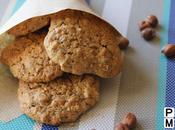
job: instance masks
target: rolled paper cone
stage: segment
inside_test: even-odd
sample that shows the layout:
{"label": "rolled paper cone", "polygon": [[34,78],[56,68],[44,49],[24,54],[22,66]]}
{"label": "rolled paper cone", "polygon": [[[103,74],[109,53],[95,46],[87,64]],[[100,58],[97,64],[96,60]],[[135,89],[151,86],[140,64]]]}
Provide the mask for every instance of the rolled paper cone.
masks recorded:
{"label": "rolled paper cone", "polygon": [[51,14],[67,9],[71,9],[83,11],[93,14],[97,16],[98,16],[97,14],[92,11],[84,0],[27,0],[15,13],[0,29],[0,35],[19,24],[26,21],[27,20],[32,18],[36,18],[40,16],[45,16]]}

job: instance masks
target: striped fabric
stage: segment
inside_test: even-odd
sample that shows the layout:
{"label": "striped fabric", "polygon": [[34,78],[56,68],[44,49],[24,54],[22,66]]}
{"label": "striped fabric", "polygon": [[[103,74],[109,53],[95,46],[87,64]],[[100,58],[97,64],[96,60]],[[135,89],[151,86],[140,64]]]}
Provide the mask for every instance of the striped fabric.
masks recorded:
{"label": "striped fabric", "polygon": [[[165,93],[166,87],[165,89],[166,83],[167,82],[165,82],[167,78],[167,57],[166,59],[164,55],[161,55],[160,58],[160,65],[159,70],[160,74],[159,79],[158,89],[157,106],[156,123],[156,130],[161,130],[165,127],[163,126],[164,124],[164,120],[163,116],[164,117],[163,113],[165,105]],[[164,9],[163,14],[162,25],[164,28],[164,30],[161,30],[161,39],[160,48],[161,48],[165,45],[167,44],[168,40],[168,32],[169,26],[168,28],[169,22],[169,15],[170,11],[169,13],[170,5],[170,0],[164,0]]]}
{"label": "striped fabric", "polygon": [[[157,109],[157,121],[156,128],[157,130],[161,130],[164,129],[164,125],[163,127],[164,122],[164,118],[163,111],[164,107],[174,107],[175,109],[175,59],[167,59],[165,56],[161,55],[160,60],[160,69],[159,88],[158,102]],[[175,16],[174,18],[175,12],[175,1],[173,0],[164,0],[164,13],[163,24],[163,28],[161,36],[162,39],[161,46],[162,47],[167,44],[170,43],[175,44]],[[173,129],[174,130],[175,130],[175,128]]]}
{"label": "striped fabric", "polygon": [[[166,92],[165,103],[165,107],[175,107],[175,59],[168,59],[167,62],[167,71],[166,88]],[[171,4],[170,9],[169,20],[168,37],[168,43],[172,43],[175,44],[175,1],[173,0],[170,1]],[[175,130],[175,128],[173,129]]]}

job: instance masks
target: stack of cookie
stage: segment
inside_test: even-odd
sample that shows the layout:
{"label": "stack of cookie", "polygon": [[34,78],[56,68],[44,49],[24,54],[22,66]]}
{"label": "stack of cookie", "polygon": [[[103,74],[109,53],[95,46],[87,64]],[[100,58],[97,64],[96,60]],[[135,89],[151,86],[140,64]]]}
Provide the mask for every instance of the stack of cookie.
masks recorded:
{"label": "stack of cookie", "polygon": [[16,40],[2,51],[1,56],[1,61],[9,67],[14,77],[19,78],[19,84],[18,95],[21,108],[23,112],[33,119],[42,123],[54,125],[59,125],[63,123],[72,122],[76,121],[80,115],[95,105],[99,99],[99,82],[96,76],[103,78],[110,78],[115,76],[121,72],[122,60],[121,52],[118,46],[123,36],[109,24],[101,19],[91,14],[80,11],[67,9],[54,14],[25,22],[24,22],[7,32],[16,36]]}

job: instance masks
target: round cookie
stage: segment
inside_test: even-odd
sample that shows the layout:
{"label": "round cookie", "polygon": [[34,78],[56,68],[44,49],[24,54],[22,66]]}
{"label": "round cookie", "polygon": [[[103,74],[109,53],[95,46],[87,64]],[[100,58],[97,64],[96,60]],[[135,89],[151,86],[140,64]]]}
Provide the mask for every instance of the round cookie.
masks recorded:
{"label": "round cookie", "polygon": [[8,31],[9,34],[19,37],[17,36],[23,36],[35,31],[36,31],[48,25],[49,25],[50,21],[50,18],[47,16],[39,16],[41,17],[37,17],[31,18],[17,25],[9,30]]}
{"label": "round cookie", "polygon": [[87,73],[94,74],[104,78],[108,78],[112,77],[116,75],[121,71],[122,61],[121,52],[118,46],[119,42],[122,37],[120,33],[107,23],[94,15],[79,11],[73,10],[66,10],[58,13],[51,18],[51,24],[47,35],[44,41],[44,45],[46,49],[48,55],[53,61],[61,66],[61,70],[66,72],[75,74],[80,75]]}
{"label": "round cookie", "polygon": [[28,36],[17,38],[15,42],[9,45],[2,51],[1,58],[2,62],[9,66],[11,71],[14,76],[24,81],[29,82],[47,82],[54,79],[59,76],[61,76],[63,72],[61,70],[59,65],[54,63],[55,62],[51,61],[47,54],[43,45],[44,38],[46,35],[46,33],[39,34],[35,33]]}
{"label": "round cookie", "polygon": [[21,81],[19,83],[18,96],[20,104],[21,110],[27,115],[33,119],[39,122],[48,124],[53,125],[59,125],[63,123],[68,123],[76,121],[80,116],[82,114],[89,109],[94,106],[99,99],[99,83],[97,79],[96,79],[92,76],[86,75],[80,76],[70,75],[72,74],[68,75],[65,75],[61,77],[47,83],[28,83]]}

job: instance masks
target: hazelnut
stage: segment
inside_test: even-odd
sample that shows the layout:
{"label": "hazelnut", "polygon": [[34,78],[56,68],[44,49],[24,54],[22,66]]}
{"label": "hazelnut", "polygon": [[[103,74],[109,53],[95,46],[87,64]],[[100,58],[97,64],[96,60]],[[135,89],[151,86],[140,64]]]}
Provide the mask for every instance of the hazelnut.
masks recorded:
{"label": "hazelnut", "polygon": [[146,28],[151,27],[150,23],[146,21],[140,21],[138,24],[140,31],[144,30]]}
{"label": "hazelnut", "polygon": [[148,41],[153,39],[155,37],[156,33],[156,31],[152,28],[147,28],[141,31],[141,33],[142,37],[146,40],[148,40]]}
{"label": "hazelnut", "polygon": [[129,130],[129,127],[128,129],[127,125],[120,123],[116,125],[115,130]]}
{"label": "hazelnut", "polygon": [[126,125],[131,129],[135,128],[137,123],[137,120],[135,115],[131,113],[128,113],[124,118],[122,121],[122,123]]}
{"label": "hazelnut", "polygon": [[156,16],[154,15],[151,15],[147,16],[147,18],[148,24],[149,22],[152,27],[156,27],[158,24],[158,20]]}
{"label": "hazelnut", "polygon": [[121,37],[119,44],[119,48],[122,49],[122,50],[127,48],[129,44],[129,40],[127,38],[123,37],[122,39]]}
{"label": "hazelnut", "polygon": [[163,52],[165,56],[170,57],[174,57],[175,55],[175,44],[168,44],[162,48],[162,54]]}

